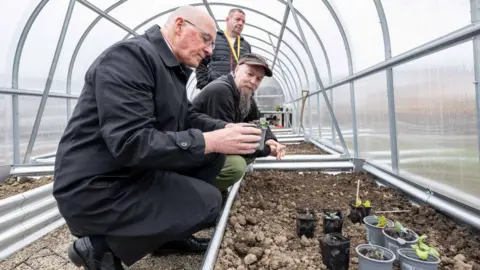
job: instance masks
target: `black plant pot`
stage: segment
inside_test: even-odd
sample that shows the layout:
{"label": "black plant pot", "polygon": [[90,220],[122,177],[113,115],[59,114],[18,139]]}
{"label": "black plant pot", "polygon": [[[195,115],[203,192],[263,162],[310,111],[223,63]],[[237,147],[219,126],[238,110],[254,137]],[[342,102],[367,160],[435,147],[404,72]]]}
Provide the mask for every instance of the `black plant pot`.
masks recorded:
{"label": "black plant pot", "polygon": [[[332,233],[334,232],[341,233],[342,231],[344,215],[343,215],[342,211],[338,210],[334,210],[324,209],[323,212],[323,230],[324,234]],[[332,217],[329,213],[334,213],[336,217]]]}
{"label": "black plant pot", "polygon": [[296,226],[297,237],[301,237],[304,235],[308,238],[313,238],[315,234],[317,219],[316,215],[314,211],[309,209],[297,209]]}
{"label": "black plant pot", "polygon": [[363,219],[367,216],[371,215],[372,207],[365,207],[362,205],[358,207],[354,207],[355,201],[351,201],[349,202],[350,210],[349,218],[352,223],[363,223]]}
{"label": "black plant pot", "polygon": [[323,263],[329,270],[349,270],[350,252],[350,239],[344,236],[339,233],[330,233],[325,235],[319,239],[319,243],[321,251]]}

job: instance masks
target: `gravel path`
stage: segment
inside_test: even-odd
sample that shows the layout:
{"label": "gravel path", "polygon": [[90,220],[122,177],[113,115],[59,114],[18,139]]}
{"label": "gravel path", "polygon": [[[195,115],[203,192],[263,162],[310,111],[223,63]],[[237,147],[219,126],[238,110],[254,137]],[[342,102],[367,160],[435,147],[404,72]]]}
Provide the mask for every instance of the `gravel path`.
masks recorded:
{"label": "gravel path", "polygon": [[[0,262],[0,269],[5,270],[9,270],[13,269],[18,270],[79,270],[68,260],[66,251],[73,239],[65,225],[48,234],[39,240],[8,258],[7,260]],[[173,255],[159,258],[148,256],[130,267],[131,270],[148,270],[152,269],[173,270],[197,270],[201,265],[203,255],[191,255],[181,256]],[[202,232],[203,237],[212,233],[211,232]]]}

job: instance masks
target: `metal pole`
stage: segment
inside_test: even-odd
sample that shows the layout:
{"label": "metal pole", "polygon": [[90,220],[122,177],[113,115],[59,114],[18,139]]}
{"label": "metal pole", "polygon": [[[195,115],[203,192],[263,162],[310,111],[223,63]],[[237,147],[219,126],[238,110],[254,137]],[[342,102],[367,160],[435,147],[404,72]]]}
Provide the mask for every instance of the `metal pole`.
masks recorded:
{"label": "metal pole", "polygon": [[[386,70],[387,82],[388,114],[389,112],[390,142],[391,154],[391,158],[392,168],[393,172],[398,173],[399,169],[398,160],[398,148],[397,141],[396,118],[394,92],[393,70],[391,67]],[[391,59],[391,47],[388,24],[386,18],[382,4],[380,0],[374,0],[374,1],[380,21],[384,43],[385,56],[385,60]]]}
{"label": "metal pole", "polygon": [[[19,77],[19,67],[24,45],[29,32],[33,24],[40,13],[48,2],[48,0],[42,0],[36,7],[30,16],[23,29],[16,48],[12,70],[12,89],[18,89],[19,85],[18,81]],[[19,120],[19,96],[15,94],[12,97],[12,111],[13,153],[13,164],[20,164],[20,143]]]}
{"label": "metal pole", "polygon": [[[66,93],[71,95],[72,87],[71,85],[73,69],[76,58],[83,43],[86,38],[93,28],[104,16],[100,15],[87,27],[87,28],[84,32],[76,45],[74,51],[70,60],[67,76],[67,89]],[[106,9],[104,10],[105,14],[109,13],[111,11],[127,1],[128,0],[120,0],[112,5]],[[72,114],[71,101],[67,100],[67,122]]]}
{"label": "metal pole", "polygon": [[317,99],[317,109],[318,125],[318,130],[319,128],[318,134],[318,138],[320,139],[322,135],[322,127],[321,114],[320,103],[321,105],[320,99],[320,95],[318,94],[316,95]]}
{"label": "metal pole", "polygon": [[[475,24],[473,25],[469,25],[426,43],[404,53],[394,57],[386,61],[377,64],[371,67],[340,80],[324,88],[311,93],[308,95],[311,96],[342,85],[371,75],[384,70],[419,58],[461,43],[468,39],[480,34],[480,24]],[[288,102],[299,101],[303,98],[299,98]]]}
{"label": "metal pole", "polygon": [[[283,61],[279,60],[279,68],[281,72],[283,77],[286,77],[285,71],[284,71],[282,66],[281,63]],[[273,50],[278,52],[281,50],[276,50],[276,47],[275,47],[272,39],[270,34],[268,35],[270,42],[271,47],[272,45]],[[299,81],[301,84],[301,79],[297,70],[297,76],[299,77]],[[292,93],[290,91],[288,92],[291,97],[293,97]],[[275,57],[278,56],[276,53]],[[278,40],[281,41],[281,39]],[[291,90],[294,91],[294,89]],[[273,68],[273,63],[272,66]],[[266,41],[265,43],[267,43]],[[293,79],[293,76],[292,77]]]}
{"label": "metal pole", "polygon": [[[298,82],[299,87],[301,87],[303,82],[302,81],[301,77],[297,69],[291,59],[280,49],[279,52],[288,60],[292,67],[294,67],[294,70],[296,73],[299,81]],[[270,43],[267,42],[261,39],[251,35],[245,34],[242,36],[248,37],[248,38],[257,40],[266,44],[272,46],[273,50],[275,50],[274,44],[270,33],[268,35],[270,42]],[[304,69],[304,76],[307,77],[307,74],[304,67],[302,63],[300,61],[303,71]]]}
{"label": "metal pole", "polygon": [[[476,35],[478,36],[474,36],[473,41],[474,66],[475,75],[475,79],[474,86],[475,84],[476,104],[477,129],[477,143],[479,159],[480,161],[480,84],[479,86],[480,80],[480,36]],[[480,17],[480,0],[470,0],[471,8],[471,22],[476,26],[480,25],[479,21]]]}
{"label": "metal pole", "polygon": [[139,35],[136,32],[120,22],[97,7],[89,2],[85,0],[75,0],[77,1],[81,4],[98,14],[102,16],[109,21],[126,31],[130,34],[135,35],[133,36]]}
{"label": "metal pole", "polygon": [[[43,91],[33,90],[16,89],[6,88],[0,87],[0,94],[8,94],[22,96],[29,96],[42,97],[44,92]],[[48,97],[56,98],[77,99],[80,97],[78,95],[74,95],[59,93],[50,93],[49,92]]]}
{"label": "metal pole", "polygon": [[[320,77],[318,70],[316,67],[313,57],[308,45],[308,42],[305,37],[301,26],[296,13],[293,7],[291,0],[287,0],[291,10],[294,19],[302,39],[307,53],[309,57],[310,61],[315,72],[316,79],[318,84],[323,88],[323,84]],[[335,128],[337,130],[340,141],[346,155],[350,157],[349,151],[347,147],[343,136],[341,132],[339,127],[331,105],[325,92],[322,92],[327,106],[331,116],[332,122],[334,122]],[[312,95],[308,94],[307,97]]]}
{"label": "metal pole", "polygon": [[[335,138],[336,136],[334,122],[332,121],[331,131],[332,137],[332,144],[335,145],[336,138]],[[334,106],[334,100],[333,93],[333,89],[331,89],[329,95],[330,93],[330,100],[332,104],[332,108],[334,114],[335,113]]]}
{"label": "metal pole", "polygon": [[[324,0],[323,2],[331,14],[338,28],[342,38],[344,44],[347,57],[349,77],[354,74],[353,67],[353,59],[348,39],[345,30],[343,26],[344,25],[338,14],[328,0]],[[350,83],[350,99],[351,105],[352,123],[353,143],[353,147],[354,157],[357,158],[359,157],[358,142],[357,117],[356,119],[356,107],[354,87],[354,83],[352,80]],[[333,92],[333,88],[331,91]]]}
{"label": "metal pole", "polygon": [[[278,39],[277,46],[273,48],[275,48],[275,54],[274,59],[272,64],[272,68],[275,66],[279,50],[283,37],[283,36],[288,19],[290,11],[290,7],[288,6],[286,6],[282,23]],[[273,47],[273,44],[272,45]]]}
{"label": "metal pole", "polygon": [[201,270],[213,270],[217,256],[223,237],[227,224],[229,217],[230,210],[233,204],[233,202],[243,180],[244,176],[233,185],[230,192],[224,207],[217,222],[213,236],[209,245],[206,253],[202,262]]}
{"label": "metal pole", "polygon": [[217,30],[220,30],[221,29],[218,23],[215,19],[215,17],[212,10],[211,10],[210,6],[208,2],[208,0],[203,0],[203,2],[206,8],[210,15],[214,20],[216,25]]}
{"label": "metal pole", "polygon": [[[265,52],[265,53],[273,56],[274,55],[270,52],[262,48],[255,45],[251,45],[252,48],[255,48],[261,51]],[[292,73],[290,69],[288,67],[287,70],[289,74],[292,79],[293,83],[291,83],[292,89],[295,85],[295,78]],[[285,65],[283,61],[279,59],[279,69],[283,72],[284,72],[280,64]],[[299,75],[298,73],[297,71],[297,75]],[[269,59],[268,59],[268,60],[272,61]]]}
{"label": "metal pole", "polygon": [[38,110],[29,141],[25,155],[23,163],[27,162],[31,155],[41,121],[50,89],[51,89],[53,79],[56,69],[57,65],[62,49],[66,34],[73,11],[76,0],[70,0],[69,4],[63,25],[52,62],[48,76],[45,88]]}

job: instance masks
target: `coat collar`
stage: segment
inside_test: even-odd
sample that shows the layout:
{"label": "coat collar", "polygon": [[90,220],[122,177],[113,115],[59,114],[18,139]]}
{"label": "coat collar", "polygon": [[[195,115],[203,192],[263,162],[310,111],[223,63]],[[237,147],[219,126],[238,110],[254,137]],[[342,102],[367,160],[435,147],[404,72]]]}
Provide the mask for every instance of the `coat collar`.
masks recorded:
{"label": "coat collar", "polygon": [[154,25],[146,30],[145,34],[148,39],[154,46],[156,50],[159,54],[163,60],[165,64],[169,67],[178,67],[189,76],[193,73],[193,70],[183,64],[180,64],[163,35],[161,31],[160,32],[161,27],[157,25]]}

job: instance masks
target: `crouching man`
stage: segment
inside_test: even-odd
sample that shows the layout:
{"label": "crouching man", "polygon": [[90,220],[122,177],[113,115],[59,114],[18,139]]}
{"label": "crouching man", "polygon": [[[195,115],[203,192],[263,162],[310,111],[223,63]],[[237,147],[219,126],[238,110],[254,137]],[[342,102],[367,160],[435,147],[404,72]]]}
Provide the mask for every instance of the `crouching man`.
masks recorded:
{"label": "crouching man", "polygon": [[157,254],[203,252],[207,249],[209,240],[192,237],[194,233],[210,226],[216,219],[221,209],[221,194],[211,183],[222,170],[226,154],[247,154],[254,153],[260,139],[258,129],[213,119],[190,110],[191,105],[186,96],[186,83],[192,71],[189,67],[195,68],[203,57],[211,54],[216,35],[214,20],[202,9],[184,5],[171,13],[163,28],[153,25],[145,33],[112,45],[96,59],[86,73],[84,87],[72,116],[59,143],[56,158],[53,191],[59,210],[72,234],[79,238],[68,248],[68,256],[75,265],[91,270],[124,270],[122,262],[129,266],[150,253]]}
{"label": "crouching man", "polygon": [[[256,54],[250,53],[243,56],[238,63],[234,73],[229,73],[218,78],[207,85],[203,89],[192,102],[194,112],[206,114],[213,118],[222,120],[231,123],[251,122],[259,119],[260,113],[255,105],[252,96],[262,81],[265,76],[272,77],[272,72],[264,58]],[[239,180],[245,171],[248,164],[252,163],[258,157],[274,156],[278,159],[282,159],[286,152],[286,147],[278,142],[274,135],[268,127],[265,138],[265,146],[263,150],[257,150],[255,153],[246,155],[227,155],[225,164],[222,169],[218,177],[214,180],[214,184],[222,193],[225,197],[225,190]]]}

